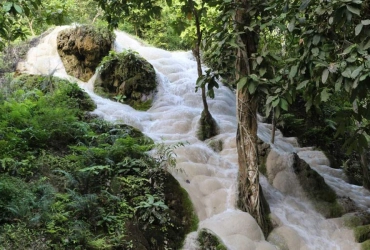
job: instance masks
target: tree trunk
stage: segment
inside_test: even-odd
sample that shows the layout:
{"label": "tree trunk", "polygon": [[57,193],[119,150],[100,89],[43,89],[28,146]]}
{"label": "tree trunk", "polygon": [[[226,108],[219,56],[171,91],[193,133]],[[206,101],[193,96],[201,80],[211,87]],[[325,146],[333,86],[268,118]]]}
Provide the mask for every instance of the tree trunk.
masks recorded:
{"label": "tree trunk", "polygon": [[275,112],[273,108],[272,113],[272,126],[271,139],[271,143],[274,144],[275,138],[276,127]]}
{"label": "tree trunk", "polygon": [[[199,128],[197,134],[198,139],[205,140],[218,134],[218,127],[216,122],[209,111],[206,94],[205,86],[201,86],[201,93],[203,106],[203,110],[201,116],[199,124]],[[197,69],[198,77],[201,77],[203,74],[201,64],[200,51],[200,47],[202,39],[202,34],[200,24],[200,18],[198,12],[193,5],[193,2],[191,2],[194,16],[195,20],[197,39],[195,46],[193,49],[193,53],[197,63]]]}
{"label": "tree trunk", "polygon": [[[258,97],[250,94],[246,88],[237,91],[237,114],[238,118],[237,139],[236,137],[238,156],[239,169],[238,182],[238,198],[237,205],[240,209],[249,213],[255,218],[266,236],[269,232],[271,227],[265,213],[269,210],[264,206],[268,203],[263,202],[263,194],[259,182],[258,158],[257,145],[257,119]],[[247,11],[250,7],[248,0],[235,0],[238,5],[235,17],[237,32],[243,32],[239,37],[239,44],[245,46],[238,49],[236,65],[236,78],[237,80],[244,76],[252,74],[252,69],[250,65],[251,54],[257,52],[258,35],[254,32],[244,32],[244,26],[250,26],[250,17]]]}
{"label": "tree trunk", "polygon": [[363,171],[363,187],[369,190],[370,190],[370,182],[369,169],[367,156],[367,152],[365,149],[364,152],[361,153],[361,163]]}

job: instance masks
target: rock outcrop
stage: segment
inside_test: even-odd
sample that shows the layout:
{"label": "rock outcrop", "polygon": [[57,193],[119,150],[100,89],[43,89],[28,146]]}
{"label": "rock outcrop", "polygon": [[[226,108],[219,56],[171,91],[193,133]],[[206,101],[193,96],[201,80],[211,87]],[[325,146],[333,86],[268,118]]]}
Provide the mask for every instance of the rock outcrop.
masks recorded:
{"label": "rock outcrop", "polygon": [[83,81],[88,81],[95,72],[96,68],[99,64],[104,56],[108,55],[114,41],[114,37],[112,33],[94,28],[90,26],[77,26],[77,27],[64,30],[59,33],[57,39],[57,49],[67,73]]}
{"label": "rock outcrop", "polygon": [[121,53],[110,52],[109,56],[105,57],[99,67],[99,74],[94,84],[94,88],[95,92],[101,95],[129,105],[139,110],[145,110],[150,107],[157,85],[156,78],[156,74],[153,66],[138,54],[135,52],[128,50]]}

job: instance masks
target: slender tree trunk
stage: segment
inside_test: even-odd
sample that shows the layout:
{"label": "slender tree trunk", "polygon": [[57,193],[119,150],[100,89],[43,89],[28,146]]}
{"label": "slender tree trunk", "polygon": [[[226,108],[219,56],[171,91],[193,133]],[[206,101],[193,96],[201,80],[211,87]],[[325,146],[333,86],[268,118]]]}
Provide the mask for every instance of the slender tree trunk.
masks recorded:
{"label": "slender tree trunk", "polygon": [[[205,86],[201,86],[201,92],[203,107],[203,109],[200,120],[200,128],[198,131],[198,137],[200,140],[204,140],[216,135],[217,135],[218,131],[218,127],[216,122],[212,116],[209,110],[207,101],[206,92]],[[195,8],[192,1],[191,2],[192,6],[191,7],[193,11],[193,15],[195,19],[196,32],[197,38],[196,43],[193,49],[193,53],[197,63],[197,69],[198,77],[201,77],[203,75],[201,63],[200,52],[200,47],[202,39],[202,33],[200,25],[200,19],[198,11]]]}
{"label": "slender tree trunk", "polygon": [[275,113],[273,108],[272,113],[272,126],[271,139],[271,143],[274,144],[275,138],[276,126]]}
{"label": "slender tree trunk", "polygon": [[[264,206],[268,203],[264,202],[263,194],[259,182],[258,158],[257,145],[257,119],[258,97],[249,93],[245,88],[237,90],[237,107],[238,125],[236,142],[237,140],[238,161],[239,165],[238,186],[238,199],[237,204],[240,209],[249,213],[254,217],[266,235],[269,233],[271,227],[265,213],[269,210]],[[238,50],[236,65],[236,78],[237,80],[244,76],[252,74],[252,69],[250,65],[251,54],[257,52],[258,35],[253,32],[244,33],[244,26],[250,26],[250,17],[246,11],[250,8],[249,0],[235,0],[238,5],[235,17],[237,32],[243,32],[239,37],[239,43],[245,46]]]}
{"label": "slender tree trunk", "polygon": [[[196,28],[197,40],[193,52],[196,59],[197,65],[197,69],[198,77],[201,77],[203,74],[201,65],[200,50],[200,46],[202,38],[202,32],[201,32],[199,16],[196,10],[194,10],[193,13],[194,13]],[[203,86],[201,87],[202,93],[202,99],[204,110],[205,113],[209,113],[208,104],[207,105],[206,95],[205,86]]]}

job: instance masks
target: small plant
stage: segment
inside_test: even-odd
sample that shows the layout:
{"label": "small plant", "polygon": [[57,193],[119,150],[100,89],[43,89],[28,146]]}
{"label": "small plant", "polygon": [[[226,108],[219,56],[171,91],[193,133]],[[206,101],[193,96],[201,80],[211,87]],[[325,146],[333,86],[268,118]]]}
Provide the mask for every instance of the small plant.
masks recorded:
{"label": "small plant", "polygon": [[166,224],[168,215],[165,211],[169,208],[163,203],[165,202],[158,197],[149,194],[145,194],[147,199],[145,201],[141,201],[137,207],[134,208],[137,212],[139,220],[146,223],[144,227],[145,229],[147,225],[148,224],[152,224],[156,222],[156,221],[160,224]]}

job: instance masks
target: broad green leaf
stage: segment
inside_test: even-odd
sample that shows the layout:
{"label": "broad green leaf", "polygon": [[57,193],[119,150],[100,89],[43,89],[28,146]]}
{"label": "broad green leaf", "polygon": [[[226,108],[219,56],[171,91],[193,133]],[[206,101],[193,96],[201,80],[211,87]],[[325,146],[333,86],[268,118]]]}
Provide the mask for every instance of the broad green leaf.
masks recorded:
{"label": "broad green leaf", "polygon": [[340,91],[342,83],[343,78],[341,76],[335,84],[335,90],[336,92]]}
{"label": "broad green leaf", "polygon": [[328,21],[330,25],[333,23],[334,18],[332,17],[330,17]]}
{"label": "broad green leaf", "polygon": [[327,88],[324,88],[321,93],[320,95],[321,99],[321,101],[326,102],[329,98],[331,94],[329,93]]}
{"label": "broad green leaf", "polygon": [[315,14],[322,15],[327,11],[325,9],[320,6],[318,7],[317,7],[315,11],[317,13]]}
{"label": "broad green leaf", "polygon": [[247,77],[243,77],[238,81],[237,86],[237,90],[239,90],[243,89],[247,82]]}
{"label": "broad green leaf", "polygon": [[23,11],[22,7],[16,4],[14,4],[14,7],[16,11],[20,14],[24,13],[23,12]]}
{"label": "broad green leaf", "polygon": [[280,98],[275,99],[272,103],[272,107],[274,107],[274,108],[279,104],[280,100]]}
{"label": "broad green leaf", "polygon": [[322,74],[322,83],[324,83],[325,84],[328,78],[329,74],[329,70],[328,69],[324,69],[323,73]]}
{"label": "broad green leaf", "polygon": [[356,78],[355,81],[353,81],[352,89],[356,89],[358,85],[359,81],[359,78]]}
{"label": "broad green leaf", "polygon": [[370,19],[365,19],[367,20],[363,20],[360,22],[364,25],[370,25]]}
{"label": "broad green leaf", "polygon": [[320,35],[315,35],[313,38],[313,42],[312,43],[313,45],[317,45],[320,41],[320,37],[321,39]]}
{"label": "broad green leaf", "polygon": [[11,2],[5,2],[3,5],[3,9],[5,12],[9,12],[13,5],[13,3]]}
{"label": "broad green leaf", "polygon": [[310,81],[308,80],[306,80],[304,81],[299,84],[298,85],[296,89],[298,90],[306,87],[308,82]]}
{"label": "broad green leaf", "polygon": [[277,98],[279,97],[275,96],[269,96],[266,101],[266,104],[270,104],[271,102]]}
{"label": "broad green leaf", "polygon": [[354,79],[357,77],[362,70],[363,68],[363,66],[360,66],[354,70],[351,74],[351,78]]}
{"label": "broad green leaf", "polygon": [[280,106],[277,106],[274,111],[274,115],[277,120],[280,116],[281,111],[279,107]]}
{"label": "broad green leaf", "polygon": [[172,0],[166,0],[166,2],[168,6],[172,6]]}
{"label": "broad green leaf", "polygon": [[258,82],[259,80],[258,76],[256,74],[252,74],[248,76],[254,81]]}
{"label": "broad green leaf", "polygon": [[349,46],[345,49],[341,55],[345,55],[351,52],[353,48],[354,48],[358,45],[356,44],[352,44],[354,45]]}
{"label": "broad green leaf", "polygon": [[266,72],[266,68],[260,68],[259,71],[259,75],[262,77]]}
{"label": "broad green leaf", "polygon": [[362,74],[359,80],[361,81],[365,80],[368,76],[370,74],[364,74],[363,76]]}
{"label": "broad green leaf", "polygon": [[298,65],[296,65],[292,66],[292,67],[289,74],[289,78],[291,79],[295,77],[297,73],[298,67]]}
{"label": "broad green leaf", "polygon": [[307,8],[307,7],[309,4],[311,0],[303,0],[301,6],[300,4],[299,10],[302,11]]}
{"label": "broad green leaf", "polygon": [[318,56],[319,52],[319,48],[315,47],[316,48],[311,49],[311,51],[314,56]]}
{"label": "broad green leaf", "polygon": [[357,59],[357,58],[352,56],[348,58],[347,57],[346,61],[352,63],[356,61]]}
{"label": "broad green leaf", "polygon": [[295,20],[297,19],[293,18],[288,25],[288,29],[291,33],[294,29],[295,27]]}
{"label": "broad green leaf", "polygon": [[358,24],[355,28],[355,36],[359,35],[363,27],[363,24],[362,23]]}
{"label": "broad green leaf", "polygon": [[283,110],[288,111],[288,103],[285,99],[281,98],[280,105],[280,106]]}
{"label": "broad green leaf", "polygon": [[255,92],[257,88],[258,84],[257,82],[253,81],[251,81],[248,85],[248,89],[249,93],[253,95]]}
{"label": "broad green leaf", "polygon": [[347,9],[352,13],[357,15],[360,16],[360,9],[357,8],[350,5],[346,5]]}
{"label": "broad green leaf", "polygon": [[342,76],[347,78],[351,78],[351,73],[352,73],[350,68],[346,68],[345,71],[342,72]]}
{"label": "broad green leaf", "polygon": [[256,60],[258,64],[259,65],[262,63],[263,59],[260,55],[259,58],[258,56]]}
{"label": "broad green leaf", "polygon": [[203,75],[199,77],[198,78],[196,82],[196,86],[201,87],[205,85],[205,81],[206,79],[204,75]]}

